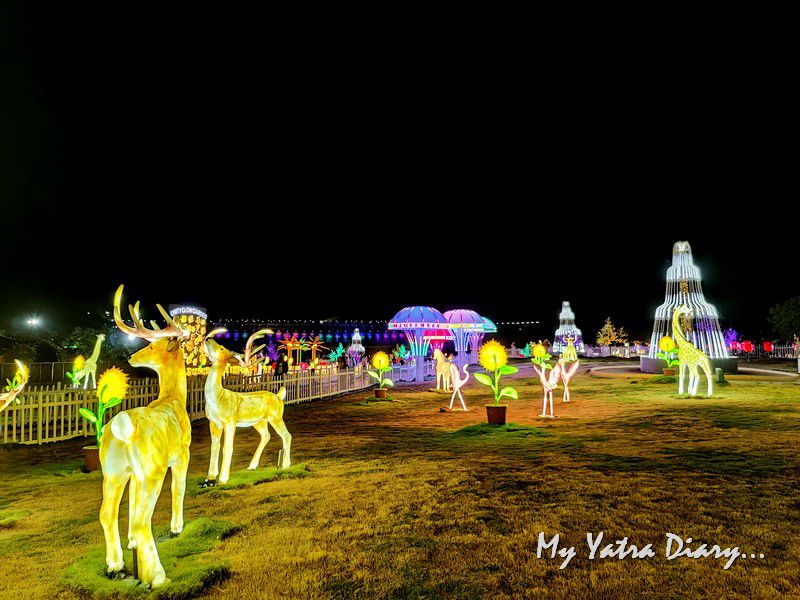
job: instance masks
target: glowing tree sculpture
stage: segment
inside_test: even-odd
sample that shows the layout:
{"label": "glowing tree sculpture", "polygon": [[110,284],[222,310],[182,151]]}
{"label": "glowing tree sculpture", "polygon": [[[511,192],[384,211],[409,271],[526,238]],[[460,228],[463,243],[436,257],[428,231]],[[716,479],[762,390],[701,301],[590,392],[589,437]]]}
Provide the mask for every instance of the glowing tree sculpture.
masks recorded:
{"label": "glowing tree sculpture", "polygon": [[700,269],[694,264],[690,244],[685,241],[678,241],[673,246],[672,264],[668,269],[665,302],[656,309],[654,326],[647,357],[642,357],[641,363],[642,371],[657,373],[662,371],[663,363],[657,357],[659,342],[663,337],[672,333],[672,319],[674,311],[681,305],[685,305],[691,310],[691,315],[685,313],[683,323],[684,338],[709,357],[712,363],[726,370],[736,370],[736,359],[730,357],[719,323],[717,309],[705,300],[702,288]]}
{"label": "glowing tree sculpture", "polygon": [[18,405],[20,401],[18,397],[28,380],[28,374],[24,365],[18,360],[16,360],[17,371],[13,379],[7,382],[3,393],[0,393],[0,413],[12,402],[15,401]]}
{"label": "glowing tree sculpture", "polygon": [[567,338],[572,338],[576,351],[580,353],[584,353],[584,347],[581,330],[575,326],[575,315],[570,306],[570,301],[563,301],[561,311],[559,315],[559,326],[555,333],[553,347],[553,351],[557,353],[561,353],[563,348],[567,345]]}
{"label": "glowing tree sculpture", "polygon": [[424,359],[428,352],[430,345],[430,340],[425,339],[426,330],[449,329],[446,318],[437,309],[426,306],[413,306],[403,308],[388,323],[388,330],[402,330],[405,334],[409,344],[411,356],[415,359],[415,381],[420,382],[424,381]]}
{"label": "glowing tree sculpture", "polygon": [[455,361],[458,366],[470,363],[467,351],[472,341],[472,349],[477,351],[476,340],[479,344],[483,337],[485,327],[485,323],[482,317],[475,311],[464,309],[457,309],[443,313],[453,333],[456,354]]}
{"label": "glowing tree sculpture", "polygon": [[683,394],[685,376],[688,371],[689,377],[687,392],[690,396],[696,396],[700,378],[699,369],[703,370],[707,379],[707,396],[710,397],[713,393],[712,369],[708,356],[684,337],[684,316],[691,317],[691,310],[683,304],[675,309],[672,319],[672,332],[678,347],[679,367],[679,381],[678,393]]}

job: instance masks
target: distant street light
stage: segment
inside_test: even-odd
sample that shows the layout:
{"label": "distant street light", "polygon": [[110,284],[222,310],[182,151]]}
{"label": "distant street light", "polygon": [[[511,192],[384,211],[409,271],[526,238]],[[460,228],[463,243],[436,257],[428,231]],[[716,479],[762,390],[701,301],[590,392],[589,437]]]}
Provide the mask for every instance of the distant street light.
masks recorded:
{"label": "distant street light", "polygon": [[41,323],[40,319],[37,317],[31,317],[27,319],[27,325],[32,328],[37,328]]}

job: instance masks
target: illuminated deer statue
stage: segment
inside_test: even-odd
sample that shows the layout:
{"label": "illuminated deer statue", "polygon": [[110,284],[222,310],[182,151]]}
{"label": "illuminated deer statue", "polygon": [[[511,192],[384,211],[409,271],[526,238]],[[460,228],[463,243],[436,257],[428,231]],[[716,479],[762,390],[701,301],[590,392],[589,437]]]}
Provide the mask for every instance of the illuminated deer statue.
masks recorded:
{"label": "illuminated deer statue", "polygon": [[4,393],[0,393],[0,412],[1,412],[14,401],[20,403],[18,396],[22,391],[28,380],[28,374],[24,365],[18,360],[16,360],[17,372],[12,382],[9,380]]}
{"label": "illuminated deer statue", "polygon": [[450,366],[451,364],[440,349],[436,348],[433,353],[433,360],[436,361],[436,372],[437,390],[449,391],[451,387],[451,371]]}
{"label": "illuminated deer statue", "polygon": [[159,397],[147,406],[121,412],[112,418],[101,439],[99,454],[103,473],[103,501],[99,517],[105,533],[107,569],[109,573],[122,571],[124,566],[118,523],[119,504],[126,485],[130,480],[128,547],[138,551],[139,578],[144,584],[156,587],[169,582],[160,561],[151,528],[151,518],[168,468],[172,473],[172,516],[170,528],[172,534],[179,534],[183,528],[183,504],[190,453],[191,425],[186,409],[187,389],[184,355],[179,340],[187,335],[169,316],[159,304],[157,308],[167,322],[167,328],[161,329],[151,320],[152,329],[147,329],[139,315],[139,303],[128,307],[135,327],[125,325],[119,314],[123,285],[117,289],[114,301],[114,319],[119,329],[124,333],[148,340],[150,344],[132,355],[128,362],[135,367],[147,367],[157,371],[159,379]]}
{"label": "illuminated deer statue", "polygon": [[[222,387],[222,380],[228,364],[241,364],[241,358],[212,339],[209,333],[204,342],[204,348],[211,364],[211,368],[205,386],[205,410],[209,423],[211,438],[211,455],[207,479],[204,485],[225,484],[229,479],[235,432],[236,427],[254,427],[262,437],[248,468],[252,471],[258,467],[261,455],[270,438],[269,425],[271,425],[282,441],[283,449],[281,468],[288,468],[291,464],[290,458],[291,436],[283,421],[285,388],[281,387],[277,394],[268,391],[236,392]],[[220,440],[224,431],[223,459],[221,469],[219,465]]]}
{"label": "illuminated deer statue", "polygon": [[[268,329],[261,329],[250,335],[246,343],[244,355],[234,352],[231,353],[237,360],[239,364],[247,375],[253,375],[257,373],[260,364],[267,364],[270,359],[265,356],[256,358],[257,353],[266,347],[264,343],[253,349],[253,345],[256,340],[274,332]],[[213,337],[215,334],[227,332],[226,328],[219,328],[207,335],[206,338]]]}

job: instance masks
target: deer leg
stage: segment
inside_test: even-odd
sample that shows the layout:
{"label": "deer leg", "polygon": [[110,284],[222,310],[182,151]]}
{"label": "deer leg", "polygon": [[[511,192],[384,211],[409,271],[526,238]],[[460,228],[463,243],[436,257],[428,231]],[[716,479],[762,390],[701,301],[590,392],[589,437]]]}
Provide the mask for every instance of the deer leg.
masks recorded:
{"label": "deer leg", "polygon": [[181,455],[177,463],[171,467],[172,481],[171,485],[172,501],[172,514],[170,530],[172,534],[177,534],[181,533],[184,525],[183,512],[183,507],[186,484],[186,479],[189,463],[189,447],[187,446],[181,450]]}
{"label": "deer leg", "polygon": [[223,453],[222,465],[219,477],[219,481],[222,485],[228,481],[230,472],[233,450],[233,445],[235,434],[235,423],[230,422],[225,424],[224,428]]}
{"label": "deer leg", "polygon": [[130,549],[136,548],[136,543],[133,531],[133,522],[136,510],[136,503],[138,499],[139,489],[139,485],[137,481],[134,477],[131,477],[128,489],[129,509],[128,522],[129,520],[128,533],[128,543],[127,548]]}
{"label": "deer leg", "polygon": [[248,468],[250,470],[254,470],[258,468],[263,450],[270,439],[269,427],[267,419],[263,419],[253,426],[259,433],[261,439]]}
{"label": "deer leg", "polygon": [[163,484],[164,472],[147,478],[144,482],[140,482],[136,514],[134,520],[134,535],[136,540],[139,563],[139,574],[141,582],[156,587],[168,582],[162,565],[161,565],[151,527],[152,515]]}
{"label": "deer leg", "polygon": [[222,428],[213,421],[209,420],[209,424],[211,439],[211,447],[209,468],[207,478],[209,480],[216,480],[219,473],[219,464],[220,440],[222,433]]}
{"label": "deer leg", "polygon": [[283,454],[281,468],[284,469],[291,467],[290,453],[292,436],[286,427],[282,418],[283,417],[275,417],[270,423],[279,437],[281,438],[283,447]]}
{"label": "deer leg", "polygon": [[100,512],[100,519],[104,533],[106,545],[106,556],[107,572],[112,573],[124,570],[124,562],[120,540],[118,519],[119,513],[119,505],[127,480],[127,476],[105,476],[103,482],[103,499]]}

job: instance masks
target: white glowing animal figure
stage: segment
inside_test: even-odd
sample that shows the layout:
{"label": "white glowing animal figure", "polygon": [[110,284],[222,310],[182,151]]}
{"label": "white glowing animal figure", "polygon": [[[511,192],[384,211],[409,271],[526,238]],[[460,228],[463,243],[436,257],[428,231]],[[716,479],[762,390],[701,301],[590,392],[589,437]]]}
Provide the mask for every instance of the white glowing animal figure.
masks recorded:
{"label": "white glowing animal figure", "polygon": [[564,363],[566,363],[578,361],[577,353],[573,343],[576,339],[573,337],[565,337],[563,340],[567,342],[567,346],[563,348],[561,352],[560,359]]}
{"label": "white glowing animal figure", "polygon": [[83,381],[83,388],[87,389],[90,376],[92,380],[92,388],[96,388],[96,378],[97,364],[99,357],[102,344],[105,339],[105,334],[98,334],[93,351],[90,357],[86,359],[81,369],[73,375],[74,387],[79,387],[82,379]]}
{"label": "white glowing animal figure", "polygon": [[713,396],[713,388],[712,370],[708,356],[701,351],[684,337],[684,332],[681,320],[682,315],[691,316],[692,312],[686,305],[682,305],[674,310],[672,321],[672,333],[678,347],[679,369],[679,383],[678,394],[682,394],[684,389],[684,380],[688,371],[689,377],[687,393],[691,396],[696,396],[700,379],[699,370],[702,369],[707,379],[707,397]]}
{"label": "white glowing animal figure", "polygon": [[[236,427],[254,427],[262,437],[248,468],[252,471],[258,467],[261,455],[270,438],[269,427],[271,425],[282,441],[283,449],[281,468],[287,468],[291,465],[290,452],[292,438],[283,421],[284,403],[286,389],[282,386],[277,394],[267,391],[235,392],[222,387],[222,381],[227,365],[240,363],[235,354],[208,337],[203,344],[211,365],[211,370],[205,384],[206,410],[211,436],[211,455],[206,485],[213,485],[218,480],[221,485],[229,480],[235,432]],[[220,440],[224,430],[224,448],[221,470],[219,466]]]}
{"label": "white glowing animal figure", "polygon": [[440,349],[434,349],[433,358],[436,362],[436,370],[437,390],[442,390],[449,391],[451,387],[451,362],[447,360],[447,359]]}
{"label": "white glowing animal figure", "polygon": [[569,387],[570,380],[575,375],[580,363],[577,361],[568,366],[565,363],[561,358],[558,362],[561,369],[561,378],[564,387],[563,398],[562,397],[563,402],[569,402],[571,398]]}
{"label": "white glowing animal figure", "polygon": [[[553,418],[553,391],[557,386],[561,371],[561,364],[557,363],[555,367],[550,370],[549,377],[547,374],[547,369],[543,366],[540,368],[536,363],[532,366],[539,377],[543,390],[543,394],[542,417]],[[548,400],[550,413],[551,414],[547,415]]]}
{"label": "white glowing animal figure", "polygon": [[21,401],[17,398],[25,386],[28,380],[28,374],[24,365],[18,360],[16,360],[17,372],[13,381],[8,382],[7,391],[4,393],[0,393],[0,413],[12,402],[16,400],[18,404]]}
{"label": "white glowing animal figure", "polygon": [[118,523],[119,504],[126,485],[130,479],[128,547],[137,549],[140,582],[157,587],[169,582],[159,558],[151,527],[151,519],[167,470],[171,469],[172,515],[170,529],[174,535],[183,530],[183,505],[189,459],[189,447],[191,439],[191,423],[186,410],[187,388],[184,356],[180,341],[186,334],[158,304],[158,309],[168,324],[161,330],[152,320],[153,329],[147,329],[139,316],[139,303],[129,308],[135,327],[129,327],[122,320],[119,307],[123,286],[119,286],[114,299],[114,320],[123,333],[146,339],[151,343],[131,356],[128,362],[135,367],[146,367],[157,371],[159,379],[159,397],[147,406],[121,412],[111,419],[102,436],[99,453],[103,476],[103,497],[100,519],[105,534],[107,571],[111,573],[122,571],[124,566]]}
{"label": "white glowing animal figure", "polygon": [[461,392],[461,388],[465,386],[469,380],[470,375],[468,369],[468,365],[464,364],[463,369],[465,376],[462,380],[459,376],[459,371],[457,365],[450,363],[450,378],[453,388],[453,393],[451,397],[449,408],[452,410],[455,397],[458,396],[464,411],[468,410]]}

